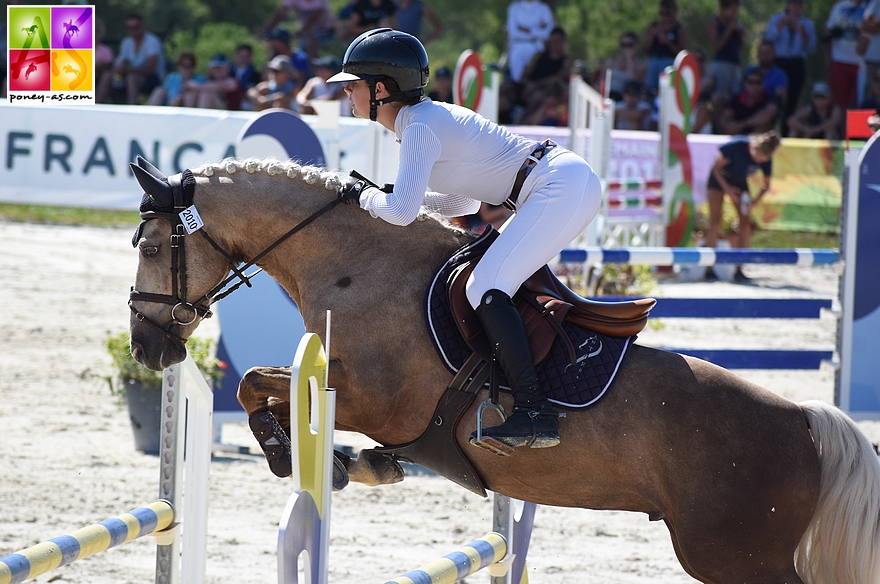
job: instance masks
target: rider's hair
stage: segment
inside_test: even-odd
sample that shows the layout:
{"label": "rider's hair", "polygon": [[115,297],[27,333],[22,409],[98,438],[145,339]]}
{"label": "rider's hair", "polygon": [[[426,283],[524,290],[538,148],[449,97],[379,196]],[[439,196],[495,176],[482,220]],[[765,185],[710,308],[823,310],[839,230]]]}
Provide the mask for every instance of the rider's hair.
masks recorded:
{"label": "rider's hair", "polygon": [[750,138],[751,143],[753,144],[757,151],[767,156],[771,156],[781,143],[781,141],[775,131],[768,131],[766,133],[755,135]]}
{"label": "rider's hair", "polygon": [[[380,82],[384,84],[386,89],[390,95],[396,95],[402,93],[402,92],[396,80],[388,76],[384,76],[377,79],[376,82]],[[415,105],[425,98],[422,96],[416,95],[400,101],[391,102],[391,104],[398,108],[407,105]]]}

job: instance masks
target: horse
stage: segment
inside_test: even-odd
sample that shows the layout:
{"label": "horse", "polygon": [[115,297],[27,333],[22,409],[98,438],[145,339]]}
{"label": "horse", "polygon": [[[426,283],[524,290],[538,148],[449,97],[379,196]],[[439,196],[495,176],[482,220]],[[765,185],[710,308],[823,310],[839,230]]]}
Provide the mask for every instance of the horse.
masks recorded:
{"label": "horse", "polygon": [[[706,361],[634,344],[620,367],[613,388],[592,408],[569,412],[560,421],[561,445],[545,450],[521,448],[504,458],[467,443],[476,426],[476,402],[462,419],[454,435],[491,491],[543,505],[638,512],[666,523],[680,565],[696,580],[713,584],[829,583],[874,584],[880,581],[880,463],[871,445],[850,418],[831,405],[813,401],[796,404]],[[295,300],[307,329],[323,336],[327,310],[332,311],[333,337],[329,365],[329,384],[337,389],[336,428],[363,434],[386,446],[414,441],[432,421],[433,411],[453,375],[440,362],[424,324],[423,305],[427,286],[448,257],[475,237],[426,211],[407,227],[393,226],[353,206],[336,204],[342,178],[332,172],[290,161],[226,159],[167,177],[142,159],[131,166],[146,194],[141,208],[143,220],[133,240],[140,257],[131,297],[131,352],[136,361],[157,371],[185,359],[184,341],[210,312],[210,303],[230,292],[227,283],[247,281],[241,262],[265,269]],[[255,367],[244,375],[237,395],[248,415],[268,406],[280,423],[288,424],[290,367]],[[352,481],[375,485],[400,480],[400,476],[371,467],[366,449],[349,466]],[[510,397],[502,394],[502,405],[511,407]]]}

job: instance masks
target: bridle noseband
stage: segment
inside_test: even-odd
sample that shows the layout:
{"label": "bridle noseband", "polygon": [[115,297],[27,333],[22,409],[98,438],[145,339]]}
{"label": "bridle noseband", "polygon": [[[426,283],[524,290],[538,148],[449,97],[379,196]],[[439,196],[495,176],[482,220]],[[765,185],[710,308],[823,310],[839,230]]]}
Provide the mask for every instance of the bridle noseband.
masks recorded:
{"label": "bridle noseband", "polygon": [[[198,216],[193,204],[193,200],[196,181],[190,169],[181,173],[167,177],[167,183],[173,196],[173,207],[157,208],[150,195],[145,195],[140,208],[141,221],[132,240],[133,247],[137,247],[146,222],[155,219],[166,219],[171,223],[172,231],[170,238],[172,294],[163,294],[138,291],[132,285],[128,304],[137,319],[150,325],[167,337],[184,344],[187,340],[170,332],[173,326],[187,326],[199,319],[211,318],[210,306],[235,291],[243,284],[252,287],[251,279],[262,271],[261,267],[249,274],[244,273],[278,246],[343,200],[337,197],[302,221],[251,260],[240,265],[200,225],[194,228],[191,219],[184,223],[184,214],[191,218],[193,212]],[[220,283],[192,303],[187,300],[187,269],[185,247],[186,235],[199,232],[212,247],[227,260],[231,273]],[[133,307],[134,300],[172,305],[171,318],[163,327]],[[182,308],[192,311],[192,319],[182,322],[175,313]]]}

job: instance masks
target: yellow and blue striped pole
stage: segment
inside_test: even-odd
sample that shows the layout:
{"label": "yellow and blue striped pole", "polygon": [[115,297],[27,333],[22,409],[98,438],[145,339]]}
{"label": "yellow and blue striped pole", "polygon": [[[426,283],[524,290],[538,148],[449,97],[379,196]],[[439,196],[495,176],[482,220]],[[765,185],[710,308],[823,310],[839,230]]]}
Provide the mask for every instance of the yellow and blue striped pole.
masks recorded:
{"label": "yellow and blue striped pole", "polygon": [[429,562],[421,567],[393,580],[386,582],[386,584],[451,584],[468,576],[479,570],[501,561],[507,555],[507,544],[504,538],[498,533],[490,532],[484,537],[464,546],[442,558]]}
{"label": "yellow and blue striped pole", "polygon": [[0,584],[15,584],[35,577],[65,565],[143,536],[166,529],[171,525],[174,519],[174,510],[169,502],[161,500],[147,506],[143,506],[121,515],[35,545],[0,559]]}

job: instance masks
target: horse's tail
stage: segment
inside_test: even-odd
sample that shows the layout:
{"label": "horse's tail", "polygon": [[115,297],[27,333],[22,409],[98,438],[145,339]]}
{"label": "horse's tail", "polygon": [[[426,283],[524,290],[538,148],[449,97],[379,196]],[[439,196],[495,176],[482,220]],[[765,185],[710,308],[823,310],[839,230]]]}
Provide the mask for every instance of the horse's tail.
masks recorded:
{"label": "horse's tail", "polygon": [[799,404],[807,418],[818,453],[820,468],[820,491],[816,510],[795,554],[796,569],[803,580],[809,584],[880,584],[880,460],[870,443],[851,419],[834,406],[818,401],[809,401]]}

